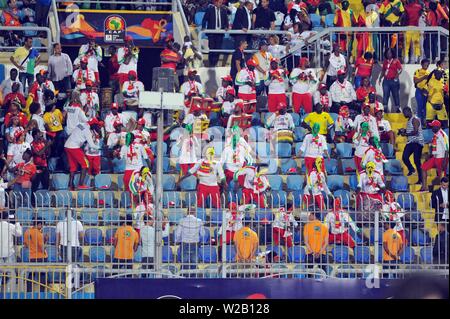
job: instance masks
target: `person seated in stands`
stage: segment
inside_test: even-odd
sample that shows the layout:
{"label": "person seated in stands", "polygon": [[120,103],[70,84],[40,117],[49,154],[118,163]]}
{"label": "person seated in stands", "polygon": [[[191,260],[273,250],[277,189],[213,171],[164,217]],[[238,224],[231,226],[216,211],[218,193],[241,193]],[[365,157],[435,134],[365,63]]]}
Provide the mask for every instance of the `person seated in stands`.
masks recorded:
{"label": "person seated in stands", "polygon": [[90,120],[97,117],[99,113],[99,104],[100,106],[99,98],[98,94],[92,90],[93,84],[92,80],[87,80],[86,83],[86,89],[80,94],[80,98],[82,106],[88,120]]}
{"label": "person seated in stands", "polygon": [[11,90],[9,93],[4,96],[3,103],[4,108],[7,109],[7,106],[12,102],[10,101],[16,100],[20,103],[21,107],[20,106],[21,109],[25,107],[26,103],[26,101],[24,95],[20,91],[21,86],[20,82],[13,82],[11,86]]}
{"label": "person seated in stands", "polygon": [[67,135],[70,135],[77,125],[87,123],[88,121],[81,104],[80,93],[79,91],[72,91],[70,100],[64,108],[64,112],[66,120],[66,131]]}
{"label": "person seated in stands", "polygon": [[4,137],[5,137],[7,142],[6,145],[8,145],[10,143],[14,143],[15,139],[15,136],[16,132],[20,131],[24,131],[24,127],[21,126],[18,116],[13,116],[9,122],[9,126],[5,129]]}
{"label": "person seated in stands", "polygon": [[94,180],[96,175],[100,174],[101,168],[101,161],[103,141],[101,128],[103,127],[103,121],[98,121],[95,117],[89,121],[90,126],[97,125],[101,130],[91,130],[93,143],[97,147],[93,149],[88,143],[84,147],[85,154],[89,164],[87,173],[94,178],[91,179]]}
{"label": "person seated in stands", "polygon": [[327,89],[327,85],[324,83],[319,83],[318,88],[319,89],[315,91],[313,95],[313,101],[314,105],[320,104],[323,106],[323,110],[326,112],[330,112],[330,111],[332,104],[331,94],[330,93]]}
{"label": "person seated in stands", "polygon": [[362,159],[361,163],[361,167],[364,169],[366,165],[370,162],[372,162],[376,164],[375,170],[381,174],[383,177],[384,175],[384,170],[383,168],[385,163],[389,162],[388,161],[382,151],[379,139],[375,136],[376,137],[371,137],[369,140],[370,144],[368,149],[365,152]]}
{"label": "person seated in stands", "polygon": [[339,114],[337,119],[335,123],[335,134],[334,141],[337,143],[351,143],[355,133],[354,124],[351,118],[350,119],[349,108],[345,105],[340,107]]}
{"label": "person seated in stands", "polygon": [[430,147],[430,153],[427,158],[427,161],[422,164],[422,184],[421,191],[426,191],[427,183],[427,172],[435,167],[437,174],[437,178],[440,180],[443,175],[447,174],[444,172],[448,169],[449,147],[449,141],[448,136],[441,128],[441,122],[436,120],[435,120],[430,123],[430,125],[434,134]]}
{"label": "person seated in stands", "polygon": [[377,202],[382,204],[383,202],[382,193],[384,193],[386,188],[384,181],[384,176],[379,173],[376,169],[376,164],[373,162],[368,162],[365,167],[365,170],[360,173],[356,193],[357,191],[357,207],[361,208],[361,202],[362,200],[365,208],[367,203],[371,203],[372,201]]}
{"label": "person seated in stands", "polygon": [[120,112],[119,111],[119,107],[118,103],[112,103],[111,105],[110,112],[106,115],[104,123],[105,123],[105,130],[107,134],[115,132],[114,123],[118,122],[122,124],[123,125],[125,125],[125,119],[122,113]]}
{"label": "person seated in stands", "polygon": [[383,119],[384,112],[384,108],[380,103],[380,108],[376,109],[375,116],[377,122],[377,126],[381,142],[387,142],[392,145],[395,150],[395,135],[388,120]]}
{"label": "person seated in stands", "polygon": [[185,97],[186,98],[195,94],[195,96],[203,96],[204,94],[204,89],[202,84],[196,80],[197,70],[193,69],[192,69],[188,71],[188,77],[187,81],[182,84],[180,88],[180,93],[183,93]]}
{"label": "person seated in stands", "polygon": [[325,219],[325,223],[329,230],[329,244],[343,244],[353,249],[355,246],[355,241],[349,233],[349,225],[356,234],[361,234],[361,229],[357,227],[357,226],[350,216],[343,208],[341,205],[341,198],[334,198],[333,209],[326,215]]}
{"label": "person seated in stands", "polygon": [[332,141],[331,137],[328,133],[334,125],[334,122],[329,113],[323,111],[323,106],[319,103],[315,105],[315,111],[311,113],[306,116],[301,124],[302,127],[312,132],[312,127],[314,123],[319,123],[319,130],[318,134],[326,136],[328,142]]}
{"label": "person seated in stands", "polygon": [[139,103],[139,97],[140,93],[145,91],[143,83],[137,79],[137,72],[131,69],[128,73],[128,80],[123,84],[122,89],[122,93],[124,100],[124,106],[127,110],[131,109],[136,111]]}
{"label": "person seated in stands", "polygon": [[215,97],[215,100],[222,103],[225,102],[227,93],[229,89],[229,88],[233,88],[233,80],[231,76],[232,75],[227,75],[223,77],[221,77],[222,82],[220,87],[217,89]]}
{"label": "person seated in stands", "polygon": [[15,132],[14,138],[14,142],[8,145],[6,160],[2,173],[2,177],[7,180],[11,180],[13,177],[14,169],[19,163],[23,163],[24,159],[23,160],[23,155],[25,151],[31,148],[30,143],[26,142],[26,138],[27,132],[22,130],[19,130]]}
{"label": "person seated in stands", "polygon": [[269,75],[264,84],[268,87],[268,108],[269,112],[276,112],[279,103],[286,103],[286,86],[287,78],[286,71],[279,67],[279,61],[272,58],[270,64],[270,70],[268,71]]}
{"label": "person seated in stands", "polygon": [[235,110],[235,106],[237,102],[241,101],[243,100],[236,100],[236,92],[234,88],[232,87],[228,87],[225,93],[224,98],[222,102],[222,110],[221,114],[222,118],[222,124],[224,127],[227,123],[228,125],[228,120],[231,114],[233,114]]}
{"label": "person seated in stands", "polygon": [[120,149],[125,143],[126,136],[126,132],[122,123],[118,121],[114,122],[113,126],[115,130],[113,132],[109,133],[108,134],[107,141],[107,145],[108,149],[113,150],[118,148]]}
{"label": "person seated in stands", "polygon": [[254,204],[261,208],[267,208],[267,200],[265,192],[270,189],[270,185],[265,175],[266,170],[261,170],[259,165],[250,164],[246,161],[244,165],[239,169],[235,172],[233,179],[234,183],[238,183],[240,187],[242,187],[243,204]]}
{"label": "person seated in stands", "polygon": [[371,86],[370,81],[368,77],[364,77],[361,82],[363,82],[361,84],[356,91],[356,93],[357,103],[361,105],[367,102],[368,102],[369,94],[371,93],[375,95],[376,93],[375,87]]}
{"label": "person seated in stands", "polygon": [[210,198],[210,207],[216,208],[220,208],[221,204],[221,194],[219,184],[221,184],[224,192],[228,189],[225,176],[222,166],[220,162],[215,161],[214,157],[215,155],[215,150],[212,146],[206,149],[206,158],[194,165],[188,172],[188,173],[180,178],[179,183],[189,176],[194,175],[198,178],[197,195],[197,207],[202,207],[206,208],[206,201]]}
{"label": "person seated in stands", "polygon": [[331,261],[327,254],[327,250],[329,238],[329,232],[327,226],[323,224],[320,220],[320,214],[315,212],[310,212],[308,215],[308,223],[304,226],[303,235],[304,241],[306,248],[306,260],[308,268],[313,268],[315,263],[321,264],[321,267],[325,272],[327,267],[326,264]]}
{"label": "person seated in stands", "polygon": [[357,132],[360,132],[362,123],[368,123],[370,135],[379,137],[379,133],[376,119],[371,113],[371,109],[370,104],[366,103],[362,105],[362,114],[358,114],[355,118],[354,122],[354,126]]}
{"label": "person seated in stands", "polygon": [[346,72],[343,70],[338,70],[337,75],[337,80],[332,84],[330,88],[330,92],[332,100],[331,112],[338,114],[340,106],[347,105],[351,109],[356,109],[355,103],[357,98],[356,93],[354,89],[352,84],[346,79]]}
{"label": "person seated in stands", "polygon": [[394,230],[398,232],[402,239],[404,244],[407,245],[407,240],[405,234],[404,228],[402,223],[402,219],[405,215],[405,213],[400,205],[395,200],[394,194],[391,191],[387,190],[384,197],[385,200],[382,207],[382,215],[384,220],[387,221],[395,222]]}
{"label": "person seated in stands", "polygon": [[310,169],[307,174],[307,182],[304,191],[303,199],[306,204],[308,208],[313,203],[315,203],[317,209],[320,211],[324,210],[326,208],[324,199],[323,192],[327,195],[332,195],[327,185],[324,167],[323,158],[321,157],[316,157],[314,165],[311,171]]}
{"label": "person seated in stands", "polygon": [[282,245],[289,248],[293,246],[293,236],[294,228],[298,228],[299,224],[295,219],[291,209],[286,210],[284,207],[280,207],[278,211],[275,216],[272,226],[272,238],[275,246]]}
{"label": "person seated in stands", "polygon": [[373,56],[374,55],[370,52],[365,52],[363,56],[364,57],[358,57],[356,60],[355,64],[355,68],[356,68],[354,72],[355,78],[354,85],[355,83],[355,88],[356,90],[362,85],[365,78],[369,79],[369,83],[370,85],[370,80],[374,63]]}
{"label": "person seated in stands", "polygon": [[181,133],[175,144],[180,149],[180,153],[178,161],[181,170],[180,174],[186,175],[191,168],[200,160],[201,156],[201,144],[199,140],[193,133],[193,124],[189,124],[184,127],[183,135]]}
{"label": "person seated in stands", "polygon": [[92,120],[88,123],[81,123],[76,126],[66,141],[64,145],[70,172],[69,179],[69,185],[70,189],[74,190],[74,186],[73,182],[75,173],[78,169],[78,165],[81,167],[81,171],[78,188],[81,189],[87,189],[90,187],[84,184],[86,175],[89,165],[85,153],[82,148],[86,142],[92,150],[100,148],[94,141],[93,137],[95,134],[100,135],[101,133],[101,127],[99,124],[98,120]]}
{"label": "person seated in stands", "polygon": [[147,208],[153,203],[155,188],[154,190],[154,186],[151,172],[149,168],[144,166],[139,169],[134,171],[130,179],[128,187],[133,197],[134,202],[137,206],[142,205]]}
{"label": "person seated in stands", "polygon": [[246,101],[256,100],[256,87],[262,79],[260,79],[258,74],[254,71],[257,65],[257,61],[250,59],[246,63],[247,67],[240,70],[236,77],[235,82],[236,86],[238,86],[238,97],[243,100]]}
{"label": "person seated in stands", "polygon": [[23,20],[24,16],[24,12],[18,8],[17,1],[15,0],[8,0],[7,5],[8,7],[3,9],[1,14],[0,17],[0,22],[3,26],[10,27],[17,27],[21,26],[21,21]]}
{"label": "person seated in stands", "polygon": [[95,75],[93,70],[89,69],[88,68],[88,58],[85,56],[80,59],[80,68],[75,70],[72,77],[74,82],[75,82],[75,89],[79,91],[85,90],[86,88],[86,83],[89,79],[92,83],[95,83]]}
{"label": "person seated in stands", "polygon": [[[320,123],[314,123],[312,128],[311,133],[306,135],[301,146],[297,157],[301,157],[304,153],[304,164],[306,168],[306,172],[308,173],[312,171],[314,166],[317,161],[317,158],[323,158],[325,154],[329,160],[330,158],[330,154],[329,156],[328,151],[326,139],[323,135],[319,134],[320,130]],[[325,167],[323,161],[320,163],[322,164],[321,171],[325,171]]]}
{"label": "person seated in stands", "polygon": [[290,81],[292,85],[292,104],[294,112],[300,114],[307,114],[312,112],[312,96],[311,92],[316,88],[317,79],[315,73],[313,69],[309,68],[309,59],[303,56],[300,60],[298,68],[294,68],[290,75]]}
{"label": "person seated in stands", "polygon": [[442,80],[444,72],[440,70],[434,70],[430,76],[426,86],[426,91],[428,92],[428,96],[426,106],[426,121],[429,123],[437,118],[441,123],[443,128],[448,128],[448,120],[447,107],[444,103],[444,84]]}
{"label": "person seated in stands", "polygon": [[267,129],[273,129],[273,141],[278,142],[287,142],[292,144],[293,142],[294,133],[295,125],[291,114],[287,113],[287,105],[283,102],[279,102],[278,107],[278,112],[271,115],[267,120],[266,125]]}
{"label": "person seated in stands", "polygon": [[240,168],[244,166],[245,162],[252,162],[252,150],[245,140],[245,139],[240,136],[240,131],[239,127],[235,125],[231,130],[231,135],[227,141],[226,139],[225,147],[222,153],[220,162],[224,169],[224,172],[228,183],[234,179],[234,175]]}
{"label": "person seated in stands", "polygon": [[369,126],[367,122],[364,122],[360,124],[361,129],[354,134],[353,139],[353,148],[355,149],[354,156],[354,160],[356,168],[356,174],[359,174],[360,171],[362,171],[362,167],[361,163],[364,155],[370,146],[370,137],[372,136],[369,130]]}

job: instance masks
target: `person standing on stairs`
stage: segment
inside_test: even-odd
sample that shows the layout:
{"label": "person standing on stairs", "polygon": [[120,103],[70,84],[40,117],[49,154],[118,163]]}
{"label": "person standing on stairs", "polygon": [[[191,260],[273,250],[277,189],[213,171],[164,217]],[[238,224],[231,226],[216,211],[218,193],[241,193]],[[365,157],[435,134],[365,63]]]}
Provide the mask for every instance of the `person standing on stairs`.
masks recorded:
{"label": "person standing on stairs", "polygon": [[414,155],[414,163],[417,170],[418,180],[417,184],[422,184],[422,173],[421,162],[422,152],[424,144],[424,139],[423,135],[421,122],[419,118],[415,114],[414,116],[410,107],[404,107],[403,110],[403,114],[407,119],[407,125],[406,129],[403,128],[398,131],[399,135],[407,137],[407,143],[403,151],[402,160],[408,169],[408,177],[416,173],[416,172],[409,159],[412,153]]}
{"label": "person standing on stairs", "polygon": [[[214,0],[214,5],[208,7],[202,21],[202,29],[215,30],[219,30],[228,31],[228,20],[227,9],[222,5],[224,0]],[[210,33],[208,35],[209,49],[214,50],[221,49],[223,42],[224,34],[220,34]],[[209,67],[216,67],[218,61],[221,53],[214,52],[210,52],[208,57],[209,63]]]}

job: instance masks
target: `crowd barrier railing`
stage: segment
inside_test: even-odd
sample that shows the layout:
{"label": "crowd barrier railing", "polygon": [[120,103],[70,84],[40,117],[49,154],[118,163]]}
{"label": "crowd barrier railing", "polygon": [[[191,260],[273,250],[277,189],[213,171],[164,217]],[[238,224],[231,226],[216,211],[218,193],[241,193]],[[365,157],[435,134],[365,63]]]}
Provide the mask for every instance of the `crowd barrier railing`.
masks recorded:
{"label": "crowd barrier railing", "polygon": [[[46,27],[30,27],[24,26],[10,27],[0,26],[0,32],[10,32],[16,34],[25,31],[33,31],[38,33],[45,32],[46,36],[46,45],[42,45],[42,41],[40,46],[34,46],[34,48],[40,51],[45,51],[49,54],[51,53],[52,47],[53,42],[52,41],[51,30]],[[6,46],[0,43],[0,49],[4,52],[14,52],[19,46]],[[38,36],[33,36],[34,39]]]}

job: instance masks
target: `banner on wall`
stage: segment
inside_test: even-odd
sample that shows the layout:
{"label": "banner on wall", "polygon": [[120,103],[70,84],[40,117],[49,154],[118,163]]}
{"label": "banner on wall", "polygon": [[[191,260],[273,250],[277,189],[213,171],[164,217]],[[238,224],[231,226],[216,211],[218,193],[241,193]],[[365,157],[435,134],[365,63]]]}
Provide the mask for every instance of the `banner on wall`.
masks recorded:
{"label": "banner on wall", "polygon": [[136,46],[143,48],[160,48],[164,46],[165,39],[169,34],[173,34],[173,18],[171,12],[155,11],[118,11],[96,10],[58,10],[61,33],[61,44],[71,46],[78,46],[86,43],[89,36],[93,36],[99,45],[119,45],[123,44],[126,36],[131,36]]}

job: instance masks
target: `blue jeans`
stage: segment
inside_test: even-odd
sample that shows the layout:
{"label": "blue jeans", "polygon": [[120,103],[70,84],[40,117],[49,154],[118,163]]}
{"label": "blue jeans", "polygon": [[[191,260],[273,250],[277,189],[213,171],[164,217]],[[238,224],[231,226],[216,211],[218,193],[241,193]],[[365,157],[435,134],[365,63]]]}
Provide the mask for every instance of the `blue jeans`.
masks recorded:
{"label": "blue jeans", "polygon": [[361,86],[362,81],[363,77],[359,76],[355,76],[354,84],[355,90]]}
{"label": "blue jeans", "polygon": [[[23,88],[24,94],[27,93],[28,93],[28,89],[30,88],[34,80],[34,76],[33,74],[29,74],[25,72],[19,72],[19,80],[21,83]],[[27,84],[28,86],[25,85]]]}
{"label": "blue jeans", "polygon": [[395,112],[399,110],[400,103],[399,99],[400,87],[400,83],[398,79],[396,80],[392,80],[384,79],[382,83],[383,93],[383,105],[386,111],[389,100],[391,93],[394,100],[394,107],[392,111]]}
{"label": "blue jeans", "polygon": [[417,116],[422,120],[420,121],[424,122],[426,118],[426,106],[427,98],[422,92],[422,90],[418,89],[416,89],[415,94],[415,96],[417,104]]}
{"label": "blue jeans", "polygon": [[198,256],[198,244],[196,243],[182,243],[181,249],[182,249],[181,253],[181,257],[182,269],[195,269],[196,267]]}

